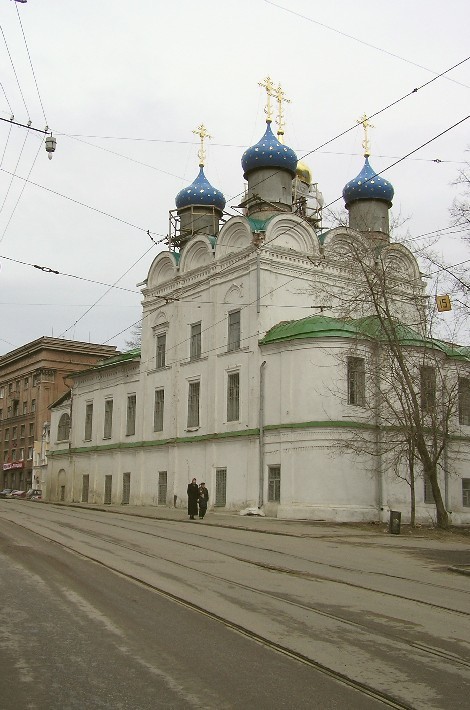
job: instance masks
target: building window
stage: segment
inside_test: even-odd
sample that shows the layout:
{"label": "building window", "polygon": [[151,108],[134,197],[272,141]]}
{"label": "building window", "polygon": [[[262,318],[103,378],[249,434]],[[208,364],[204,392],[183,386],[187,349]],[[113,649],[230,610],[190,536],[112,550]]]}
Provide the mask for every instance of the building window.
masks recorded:
{"label": "building window", "polygon": [[3,409],[0,409],[0,422],[3,418]]}
{"label": "building window", "polygon": [[34,436],[34,423],[30,423],[29,426],[29,436]]}
{"label": "building window", "polygon": [[31,446],[29,447],[28,448],[28,460],[32,460],[33,456],[33,447]]}
{"label": "building window", "polygon": [[200,359],[201,355],[201,322],[191,325],[190,344],[190,359],[195,360]]}
{"label": "building window", "polygon": [[13,390],[13,383],[9,383],[8,386],[8,393],[11,394],[12,394]]}
{"label": "building window", "polygon": [[112,432],[113,405],[113,399],[105,399],[104,423],[104,429],[103,438],[107,439],[111,438]]}
{"label": "building window", "polygon": [[7,405],[7,418],[10,418],[12,415],[12,408],[10,404],[8,407]]}
{"label": "building window", "polygon": [[3,399],[4,398],[5,390],[4,386],[1,386],[0,389],[0,399]]}
{"label": "building window", "polygon": [[23,415],[27,414],[27,402],[25,402],[27,401],[23,402],[23,406],[22,411]]}
{"label": "building window", "polygon": [[23,439],[25,438],[25,430],[26,428],[24,424],[22,424],[20,428],[20,438]]}
{"label": "building window", "polygon": [[239,421],[239,372],[228,374],[227,387],[227,421]]}
{"label": "building window", "polygon": [[3,455],[3,462],[7,462],[8,460],[8,450],[4,450]]}
{"label": "building window", "polygon": [[429,413],[433,412],[436,404],[436,375],[435,368],[428,366],[422,366],[420,370],[421,403],[422,412]]}
{"label": "building window", "polygon": [[130,501],[130,488],[131,476],[130,472],[125,472],[127,473],[123,473],[123,481],[122,496],[121,505],[128,505]]}
{"label": "building window", "polygon": [[11,461],[16,461],[16,449],[12,449],[11,454]]}
{"label": "building window", "polygon": [[280,494],[281,472],[280,466],[268,466],[268,502],[280,502]]}
{"label": "building window", "polygon": [[15,425],[12,429],[12,439],[15,440],[17,439],[17,428]]}
{"label": "building window", "polygon": [[434,504],[434,497],[432,491],[431,482],[428,476],[425,473],[424,478],[424,501],[425,503]]}
{"label": "building window", "polygon": [[19,460],[24,460],[24,448],[20,448],[19,451]]}
{"label": "building window", "polygon": [[470,425],[470,380],[466,378],[459,378],[458,387],[458,395],[459,417],[459,423],[463,425]]}
{"label": "building window", "polygon": [[33,399],[31,401],[31,413],[34,413],[36,410],[36,401],[37,400]]}
{"label": "building window", "polygon": [[158,476],[158,505],[166,505],[167,501],[167,471],[159,471]]}
{"label": "building window", "polygon": [[13,416],[15,417],[19,416],[19,403],[16,399],[13,403]]}
{"label": "building window", "polygon": [[189,382],[188,401],[188,411],[187,426],[192,428],[195,427],[199,427],[199,413],[200,391],[200,381]]}
{"label": "building window", "polygon": [[128,395],[127,402],[127,414],[126,435],[130,436],[135,434],[136,414],[136,394]]}
{"label": "building window", "polygon": [[214,503],[216,507],[226,507],[226,498],[227,476],[227,468],[217,468],[216,471],[216,484],[215,503]]}
{"label": "building window", "polygon": [[82,493],[81,502],[86,503],[88,503],[89,499],[89,474],[84,474],[82,477]]}
{"label": "building window", "polygon": [[93,413],[93,402],[88,402],[90,403],[86,403],[85,416],[85,424],[84,441],[92,441]]}
{"label": "building window", "polygon": [[4,438],[5,442],[8,441],[9,441],[9,436],[10,432],[9,428],[6,428],[4,434]]}
{"label": "building window", "polygon": [[228,314],[228,344],[227,349],[229,352],[234,351],[240,349],[241,336],[240,317],[240,310]]}
{"label": "building window", "polygon": [[347,372],[348,394],[348,404],[362,407],[365,406],[365,358],[347,357]]}
{"label": "building window", "polygon": [[156,337],[156,369],[164,368],[166,365],[166,334],[161,334]]}
{"label": "building window", "polygon": [[24,379],[24,389],[27,389],[29,386],[29,379],[30,378],[26,377]]}
{"label": "building window", "polygon": [[155,400],[153,410],[153,431],[163,431],[163,415],[165,407],[165,389],[159,389],[155,391]]}
{"label": "building window", "polygon": [[61,416],[59,421],[57,437],[58,441],[64,441],[69,438],[70,428],[70,415],[67,413],[63,413]]}
{"label": "building window", "polygon": [[463,507],[470,507],[470,478],[464,478],[466,479],[462,479],[462,503]]}

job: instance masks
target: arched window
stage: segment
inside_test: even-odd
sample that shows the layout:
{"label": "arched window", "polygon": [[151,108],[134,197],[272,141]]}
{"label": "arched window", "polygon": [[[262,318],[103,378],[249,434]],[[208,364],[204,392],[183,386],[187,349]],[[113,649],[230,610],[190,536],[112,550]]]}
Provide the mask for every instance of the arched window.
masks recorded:
{"label": "arched window", "polygon": [[68,413],[63,413],[60,418],[58,428],[58,441],[66,440],[69,438],[70,426],[70,417]]}

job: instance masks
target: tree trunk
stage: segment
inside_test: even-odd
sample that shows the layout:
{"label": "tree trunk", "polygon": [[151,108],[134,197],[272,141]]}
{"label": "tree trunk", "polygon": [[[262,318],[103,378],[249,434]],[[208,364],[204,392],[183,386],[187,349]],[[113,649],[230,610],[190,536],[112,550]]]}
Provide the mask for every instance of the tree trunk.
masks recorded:
{"label": "tree trunk", "polygon": [[410,472],[410,524],[413,529],[415,527],[416,507],[416,500],[415,481],[414,462],[414,458],[411,456],[409,468]]}
{"label": "tree trunk", "polygon": [[427,475],[431,484],[431,487],[435,503],[436,511],[436,523],[438,528],[447,529],[449,526],[449,521],[448,514],[445,508],[440,489],[437,477],[437,472],[435,468],[426,470],[424,470],[425,475]]}

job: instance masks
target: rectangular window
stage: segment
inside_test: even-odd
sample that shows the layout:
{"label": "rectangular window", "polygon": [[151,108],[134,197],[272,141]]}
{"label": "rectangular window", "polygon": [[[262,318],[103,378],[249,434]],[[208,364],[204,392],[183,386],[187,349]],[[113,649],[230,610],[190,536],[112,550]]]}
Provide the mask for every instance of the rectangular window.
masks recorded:
{"label": "rectangular window", "polygon": [[9,436],[10,432],[9,428],[6,428],[4,434],[4,439],[5,441],[9,441]]}
{"label": "rectangular window", "polygon": [[24,424],[22,424],[20,428],[20,438],[23,439],[25,438],[25,430],[26,428]]}
{"label": "rectangular window", "polygon": [[8,386],[8,393],[11,394],[12,394],[13,390],[13,383],[9,383]]}
{"label": "rectangular window", "polygon": [[4,386],[1,386],[0,389],[0,399],[3,399],[5,394],[5,390]]}
{"label": "rectangular window", "polygon": [[436,404],[436,375],[435,368],[428,366],[422,366],[420,370],[421,403],[422,412],[429,413],[433,412]]}
{"label": "rectangular window", "polygon": [[201,322],[191,325],[190,344],[190,359],[195,360],[200,359],[201,355]]}
{"label": "rectangular window", "polygon": [[12,449],[11,454],[11,459],[12,461],[16,461],[16,449]]}
{"label": "rectangular window", "polygon": [[15,418],[16,417],[19,415],[19,403],[16,399],[13,403],[13,410],[12,414]]}
{"label": "rectangular window", "polygon": [[434,504],[434,497],[432,491],[431,483],[429,477],[426,475],[424,475],[424,501],[425,503]]}
{"label": "rectangular window", "polygon": [[31,413],[34,413],[36,410],[36,401],[37,400],[33,399],[31,401]]}
{"label": "rectangular window", "polygon": [[34,423],[30,423],[29,426],[29,436],[34,436]]}
{"label": "rectangular window", "polygon": [[15,440],[17,439],[17,428],[15,425],[12,429],[12,439]]}
{"label": "rectangular window", "polygon": [[81,502],[86,503],[90,502],[89,501],[89,474],[86,474],[82,476],[82,491]]}
{"label": "rectangular window", "polygon": [[4,450],[3,455],[3,462],[7,462],[8,460],[8,450]]}
{"label": "rectangular window", "polygon": [[187,426],[192,428],[193,427],[199,427],[199,413],[200,391],[200,381],[194,382],[189,382],[188,401],[188,411]]}
{"label": "rectangular window", "polygon": [[234,351],[240,349],[241,335],[241,330],[240,311],[235,311],[228,314],[228,344],[227,349],[229,352]]}
{"label": "rectangular window", "polygon": [[23,415],[27,414],[27,402],[25,402],[27,401],[23,402],[22,413]]}
{"label": "rectangular window", "polygon": [[104,431],[103,438],[111,438],[112,434],[112,429],[113,407],[113,399],[105,399],[104,423]]}
{"label": "rectangular window", "polygon": [[88,402],[90,403],[86,403],[85,416],[85,428],[84,437],[85,441],[92,441],[93,413],[93,402]]}
{"label": "rectangular window", "polygon": [[112,498],[112,475],[105,475],[105,481],[104,500],[104,504],[108,505],[111,504]]}
{"label": "rectangular window", "polygon": [[130,436],[135,434],[136,414],[136,394],[128,395],[127,402],[127,414],[126,435]]}
{"label": "rectangular window", "polygon": [[347,373],[348,395],[348,404],[362,407],[365,406],[365,358],[347,357]]}
{"label": "rectangular window", "polygon": [[228,374],[227,387],[227,421],[239,421],[239,372]]}
{"label": "rectangular window", "polygon": [[166,367],[166,334],[159,334],[156,339],[156,367],[157,369]]}
{"label": "rectangular window", "polygon": [[12,415],[12,408],[10,404],[7,408],[7,418],[10,418]]}
{"label": "rectangular window", "polygon": [[24,460],[24,448],[20,448],[19,451],[19,460]]}
{"label": "rectangular window", "polygon": [[31,446],[29,447],[28,448],[28,460],[32,460],[33,456],[33,447]]}
{"label": "rectangular window", "polygon": [[158,505],[166,505],[167,501],[167,471],[159,471],[158,476]]}
{"label": "rectangular window", "polygon": [[24,387],[26,390],[29,386],[29,378],[27,377],[25,378],[24,379]]}
{"label": "rectangular window", "polygon": [[470,507],[470,478],[464,478],[466,479],[462,479],[462,503],[463,507]]}
{"label": "rectangular window", "polygon": [[131,475],[129,471],[123,474],[123,481],[122,498],[121,505],[128,505],[130,501],[130,479]]}
{"label": "rectangular window", "polygon": [[216,471],[216,482],[215,505],[217,507],[225,507],[226,503],[226,495],[227,473],[227,468],[217,468]]}
{"label": "rectangular window", "polygon": [[470,425],[470,380],[466,378],[459,378],[458,387],[458,395],[459,417],[459,423],[463,425]]}
{"label": "rectangular window", "polygon": [[268,466],[268,502],[280,502],[280,493],[281,471],[280,466]]}
{"label": "rectangular window", "polygon": [[0,409],[0,420],[4,419],[3,418],[3,409]]}
{"label": "rectangular window", "polygon": [[164,417],[164,389],[155,389],[154,414],[154,431],[163,431]]}

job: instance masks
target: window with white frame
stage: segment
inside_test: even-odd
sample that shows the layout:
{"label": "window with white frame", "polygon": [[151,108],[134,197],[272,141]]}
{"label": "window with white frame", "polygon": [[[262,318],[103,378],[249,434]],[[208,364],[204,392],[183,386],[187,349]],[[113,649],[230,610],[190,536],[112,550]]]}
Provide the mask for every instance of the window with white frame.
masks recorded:
{"label": "window with white frame", "polygon": [[136,394],[130,394],[127,398],[127,410],[126,431],[126,435],[130,436],[135,434],[136,418]]}
{"label": "window with white frame", "polygon": [[112,437],[112,432],[113,408],[113,399],[105,399],[104,418],[104,429],[103,438],[107,439]]}
{"label": "window with white frame", "polygon": [[201,322],[199,322],[191,325],[190,340],[190,360],[195,360],[200,359],[201,355]]}
{"label": "window with white frame", "polygon": [[365,406],[365,362],[364,358],[354,357],[347,357],[347,375],[348,397],[348,404],[362,407]]}
{"label": "window with white frame", "polygon": [[428,476],[425,473],[424,478],[424,502],[428,504],[434,504],[434,498],[432,490],[431,482]]}
{"label": "window with white frame", "polygon": [[463,425],[470,425],[470,379],[466,378],[459,378],[458,385],[458,396],[459,418],[459,423]]}
{"label": "window with white frame", "polygon": [[85,409],[85,422],[84,441],[92,441],[93,415],[93,402],[87,402]]}
{"label": "window with white frame", "polygon": [[421,366],[420,371],[421,405],[422,412],[431,413],[434,411],[436,403],[436,372],[434,367],[428,366]]}
{"label": "window with white frame", "polygon": [[187,424],[188,428],[199,427],[200,419],[199,409],[200,407],[200,381],[189,382],[188,397],[188,411]]}
{"label": "window with white frame", "polygon": [[470,507],[470,478],[463,478],[462,481],[462,503],[463,507]]}
{"label": "window with white frame", "polygon": [[227,384],[227,421],[239,421],[239,372],[228,373]]}
{"label": "window with white frame", "polygon": [[154,411],[154,431],[163,431],[164,421],[164,388],[160,388],[155,390]]}
{"label": "window with white frame", "polygon": [[281,471],[280,466],[268,466],[268,502],[280,502],[280,493],[281,475]]}
{"label": "window with white frame", "polygon": [[156,336],[156,368],[159,369],[166,367],[166,333],[161,333]]}
{"label": "window with white frame", "polygon": [[241,337],[241,314],[240,310],[232,312],[228,314],[228,342],[227,349],[229,352],[234,351],[240,349]]}
{"label": "window with white frame", "polygon": [[58,427],[57,440],[62,441],[69,439],[70,425],[70,417],[68,413],[63,413],[60,418]]}

